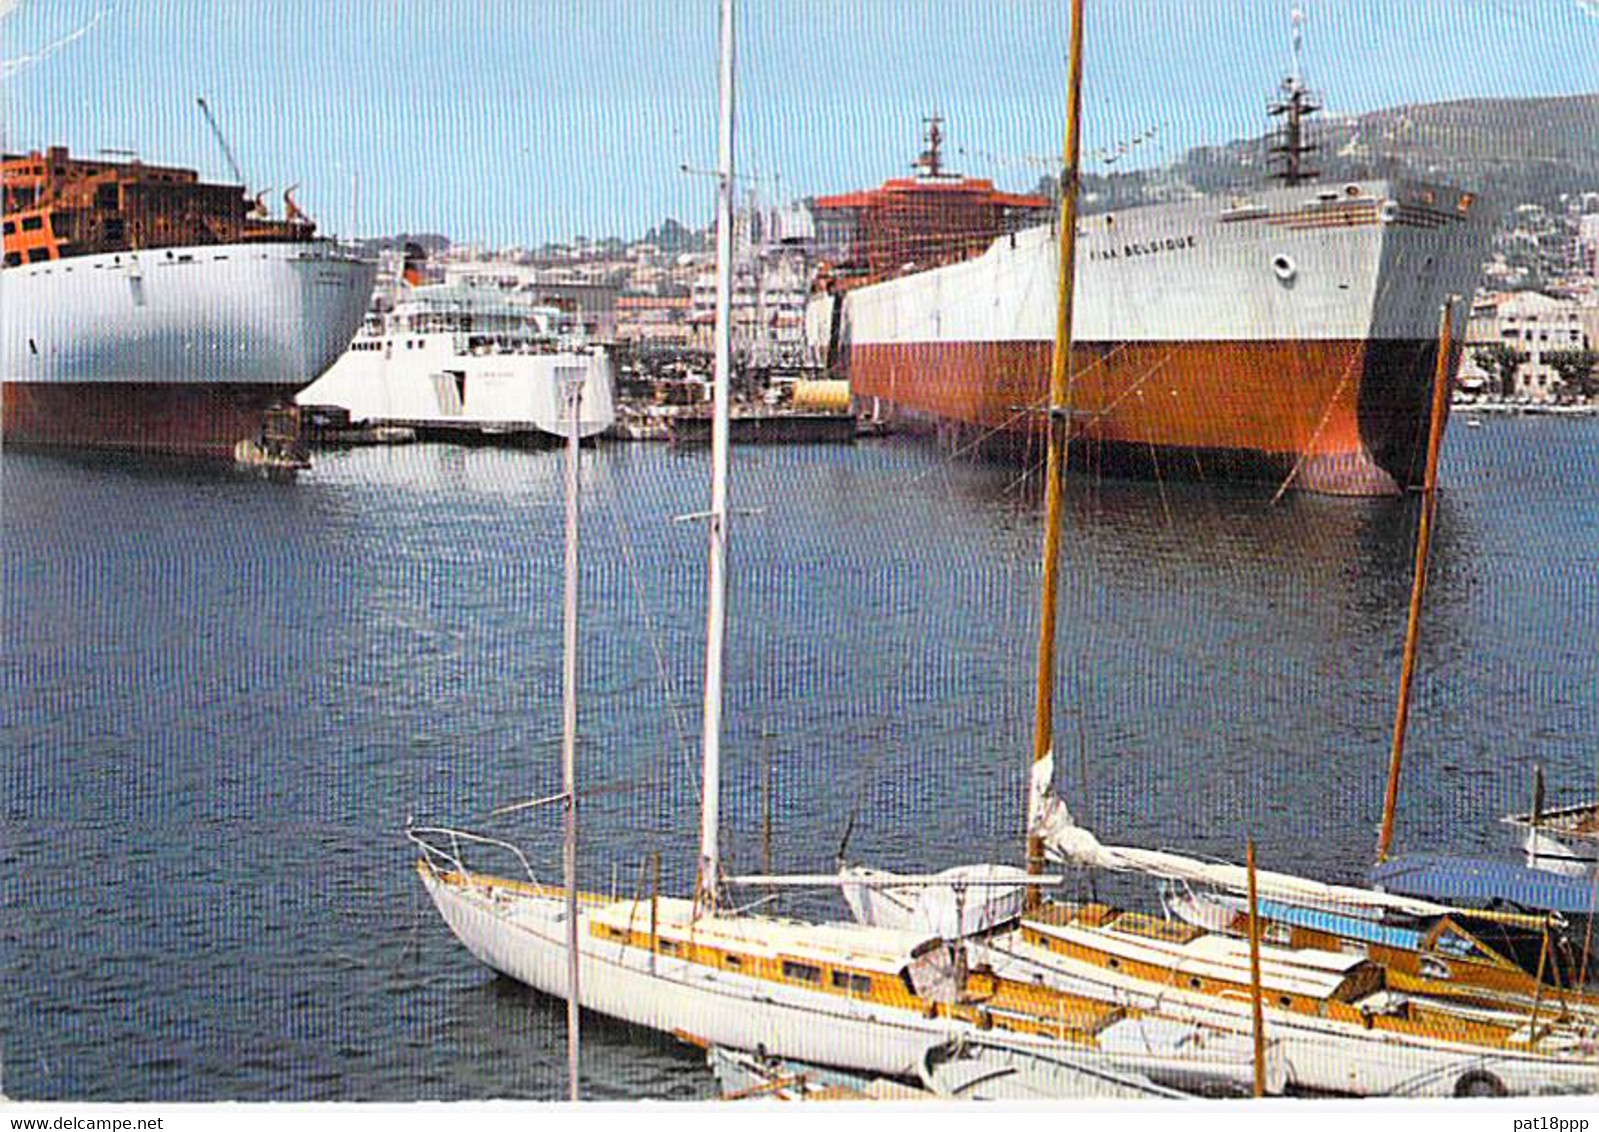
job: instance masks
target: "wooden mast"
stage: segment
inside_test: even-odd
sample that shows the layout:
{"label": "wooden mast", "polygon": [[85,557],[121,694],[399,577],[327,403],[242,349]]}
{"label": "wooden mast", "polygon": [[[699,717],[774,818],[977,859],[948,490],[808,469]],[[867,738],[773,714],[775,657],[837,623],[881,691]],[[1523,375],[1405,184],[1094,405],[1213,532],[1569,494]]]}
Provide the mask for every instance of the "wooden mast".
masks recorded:
{"label": "wooden mast", "polygon": [[702,823],[695,903],[696,913],[710,913],[716,908],[720,868],[718,843],[720,738],[722,711],[727,557],[728,475],[730,430],[731,365],[731,310],[733,235],[732,227],[734,96],[734,0],[720,0],[719,138],[716,302],[714,332],[714,411],[712,433],[712,494],[709,515],[709,569],[702,753]]}
{"label": "wooden mast", "polygon": [[[1053,744],[1054,689],[1056,670],[1056,624],[1064,465],[1070,429],[1069,374],[1072,339],[1079,170],[1084,0],[1072,0],[1066,123],[1060,188],[1059,255],[1056,334],[1052,358],[1047,423],[1046,510],[1043,555],[1041,614],[1037,667],[1035,724],[1032,760],[1034,765],[1050,757]],[[1026,851],[1028,873],[1041,874],[1044,861],[1043,840],[1029,829]],[[1030,885],[1025,899],[1029,907],[1036,907],[1040,899],[1038,887]]]}
{"label": "wooden mast", "polygon": [[1256,876],[1256,857],[1254,840],[1250,838],[1246,843],[1246,860],[1248,907],[1248,931],[1253,1044],[1254,1096],[1260,1098],[1265,1096],[1266,1080],[1263,1001],[1260,958],[1260,932]]}
{"label": "wooden mast", "polygon": [[1377,850],[1378,863],[1386,860],[1391,849],[1410,696],[1419,636],[1420,618],[1427,577],[1431,528],[1435,505],[1436,475],[1449,392],[1452,299],[1445,303],[1441,311],[1421,509],[1416,546],[1412,589],[1381,828]]}

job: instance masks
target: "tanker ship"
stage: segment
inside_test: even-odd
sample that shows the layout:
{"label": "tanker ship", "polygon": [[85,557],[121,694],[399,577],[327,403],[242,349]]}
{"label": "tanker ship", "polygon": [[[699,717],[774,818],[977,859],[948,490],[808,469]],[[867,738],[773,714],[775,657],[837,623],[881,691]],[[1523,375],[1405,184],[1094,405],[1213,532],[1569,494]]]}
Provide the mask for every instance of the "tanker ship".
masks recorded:
{"label": "tanker ship", "polygon": [[359,328],[371,293],[376,263],[320,238],[286,191],[284,217],[270,218],[261,197],[250,199],[241,186],[205,183],[191,170],[142,164],[74,159],[63,148],[4,158],[4,270],[0,274],[0,373],[3,377],[3,437],[6,444],[147,453],[274,464],[298,459],[297,419],[292,395],[336,361]]}
{"label": "tanker ship", "polygon": [[[1073,465],[1113,474],[1263,481],[1291,489],[1350,495],[1392,494],[1418,483],[1427,446],[1429,393],[1436,364],[1440,308],[1451,295],[1470,301],[1490,236],[1491,212],[1470,192],[1412,181],[1382,180],[1317,186],[1301,163],[1300,118],[1315,108],[1302,88],[1286,83],[1288,134],[1276,150],[1289,158],[1276,185],[1239,199],[1196,199],[1087,216],[1079,221],[1070,409]],[[997,234],[980,255],[924,270],[823,282],[807,313],[808,334],[838,375],[848,377],[857,409],[907,429],[934,432],[960,450],[990,449],[1028,461],[1041,459],[1059,273],[1056,231],[1046,224]],[[1465,319],[1461,310],[1450,351],[1457,366]]]}

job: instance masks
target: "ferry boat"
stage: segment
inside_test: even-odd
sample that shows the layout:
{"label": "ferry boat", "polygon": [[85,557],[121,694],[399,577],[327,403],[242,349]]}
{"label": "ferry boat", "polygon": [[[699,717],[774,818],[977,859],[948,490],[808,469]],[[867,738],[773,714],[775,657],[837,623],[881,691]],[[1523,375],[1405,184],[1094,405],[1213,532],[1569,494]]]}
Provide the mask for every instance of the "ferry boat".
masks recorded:
{"label": "ferry boat", "polygon": [[607,431],[615,422],[612,367],[604,350],[583,342],[580,329],[560,310],[519,301],[496,290],[457,283],[421,284],[416,262],[410,262],[402,282],[395,302],[376,304],[342,358],[297,398],[301,406],[320,415],[331,409],[354,426],[392,426],[410,429],[420,438],[456,440],[501,439],[554,442],[567,433],[562,385],[569,380],[582,381],[579,432],[585,439]]}
{"label": "ferry boat", "polygon": [[291,397],[338,358],[362,322],[377,264],[315,234],[315,226],[285,192],[285,217],[273,218],[238,185],[203,183],[195,170],[73,158],[65,147],[4,157],[4,270],[0,274],[0,374],[3,378],[3,434],[5,443],[212,458],[295,457],[297,426]]}

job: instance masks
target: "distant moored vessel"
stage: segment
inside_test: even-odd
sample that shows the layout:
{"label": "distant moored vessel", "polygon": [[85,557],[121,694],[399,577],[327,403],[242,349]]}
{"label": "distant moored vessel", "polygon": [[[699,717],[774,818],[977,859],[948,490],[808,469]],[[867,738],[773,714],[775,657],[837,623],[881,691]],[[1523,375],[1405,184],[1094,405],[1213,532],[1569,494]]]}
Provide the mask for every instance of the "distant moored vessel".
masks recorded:
{"label": "distant moored vessel", "polygon": [[[1077,329],[1071,362],[1072,459],[1101,469],[1169,477],[1261,480],[1297,489],[1343,494],[1389,494],[1417,483],[1423,462],[1439,306],[1451,295],[1472,295],[1490,234],[1489,212],[1471,192],[1396,179],[1313,186],[1302,164],[1301,117],[1316,109],[1295,79],[1285,84],[1282,184],[1244,197],[1195,199],[1086,216],[1078,222]],[[807,311],[808,334],[839,375],[848,375],[858,411],[943,437],[952,445],[1035,458],[1041,456],[1058,265],[1053,225],[998,235],[980,255],[934,268],[832,280]]]}
{"label": "distant moored vessel", "polygon": [[315,236],[315,227],[285,191],[285,217],[268,218],[262,196],[251,200],[240,185],[205,183],[191,170],[130,162],[84,161],[55,148],[4,158],[4,271],[0,278],[0,371],[4,380],[3,434],[6,443],[228,459],[294,448],[296,429],[292,395],[337,360],[359,326],[371,292],[376,263]]}
{"label": "distant moored vessel", "polygon": [[518,301],[493,289],[456,284],[420,285],[419,263],[412,254],[395,300],[379,299],[344,356],[297,398],[305,410],[335,410],[356,425],[405,427],[426,438],[461,440],[493,438],[554,442],[567,431],[562,385],[568,379],[582,382],[578,430],[587,439],[614,425],[613,375],[605,351],[586,343],[568,315],[555,308]]}

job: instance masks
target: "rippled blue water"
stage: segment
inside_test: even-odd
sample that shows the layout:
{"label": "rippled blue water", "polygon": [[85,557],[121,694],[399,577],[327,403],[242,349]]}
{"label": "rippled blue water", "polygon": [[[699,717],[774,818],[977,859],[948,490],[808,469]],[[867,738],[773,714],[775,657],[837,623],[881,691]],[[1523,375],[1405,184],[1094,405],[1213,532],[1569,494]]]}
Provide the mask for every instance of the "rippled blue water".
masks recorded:
{"label": "rippled blue water", "polygon": [[[401,831],[408,818],[476,824],[520,837],[555,876],[555,815],[488,819],[491,808],[559,788],[560,454],[421,446],[325,454],[295,485],[6,453],[0,466],[0,706],[5,774],[0,900],[4,1090],[11,1097],[120,1099],[558,1097],[563,1086],[564,1011],[476,965],[424,902]],[[852,856],[909,868],[1018,852],[1031,714],[1039,512],[1034,485],[1007,468],[949,462],[914,444],[736,451],[735,530],[726,749],[726,834],[739,867],[759,866],[763,779],[771,778],[778,868],[826,869],[853,808]],[[1114,838],[1236,858],[1252,832],[1265,865],[1358,879],[1374,845],[1409,583],[1414,503],[1289,496],[1273,507],[1259,490],[1072,480],[1063,596],[1059,781],[1078,814]],[[1532,764],[1544,764],[1556,795],[1594,787],[1599,613],[1599,426],[1590,421],[1496,420],[1450,431],[1399,829],[1401,848],[1497,851],[1494,817],[1525,802]],[[586,453],[582,740],[585,883],[634,892],[647,854],[663,852],[666,889],[686,888],[692,861],[704,595],[704,528],[672,519],[706,506],[705,455],[634,444]],[[704,1097],[713,1087],[697,1053],[651,1035],[590,1018],[584,1059],[594,1097]],[[831,912],[833,896],[813,893],[789,906]]]}

